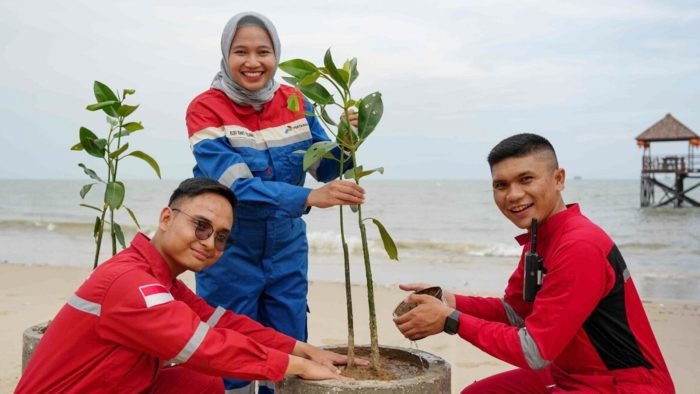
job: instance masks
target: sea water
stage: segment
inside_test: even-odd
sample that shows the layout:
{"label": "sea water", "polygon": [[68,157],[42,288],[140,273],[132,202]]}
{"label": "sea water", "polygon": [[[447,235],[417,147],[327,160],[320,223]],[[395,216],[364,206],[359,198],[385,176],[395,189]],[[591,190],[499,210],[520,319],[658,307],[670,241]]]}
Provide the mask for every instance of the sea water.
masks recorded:
{"label": "sea water", "polygon": [[[367,221],[375,283],[385,285],[412,282],[425,282],[468,293],[500,294],[522,251],[513,238],[522,232],[501,215],[492,200],[490,180],[479,180],[368,180],[362,183],[367,193],[362,215],[380,220],[392,235],[399,249],[399,261],[390,261],[384,252],[379,234],[371,222]],[[578,202],[586,215],[608,232],[620,249],[642,296],[651,299],[675,299],[700,301],[700,208],[639,208],[639,180],[569,180],[563,196],[567,203]],[[78,206],[83,203],[101,206],[102,189],[97,187],[82,201],[78,192],[85,182],[74,180],[0,180],[0,263],[59,265],[91,267],[94,259],[93,228],[97,211]],[[343,281],[343,264],[338,221],[339,208],[314,209],[306,216],[310,254],[309,279],[338,282]],[[155,231],[158,216],[178,181],[134,181],[125,181],[127,190],[125,204],[135,212],[143,232],[150,235]],[[356,215],[345,208],[346,234],[351,251],[353,283],[363,283],[365,277]],[[116,219],[124,228],[128,242],[138,229],[126,212],[120,212]],[[108,259],[112,247],[104,240],[100,260]],[[307,186],[318,187],[311,181]]]}

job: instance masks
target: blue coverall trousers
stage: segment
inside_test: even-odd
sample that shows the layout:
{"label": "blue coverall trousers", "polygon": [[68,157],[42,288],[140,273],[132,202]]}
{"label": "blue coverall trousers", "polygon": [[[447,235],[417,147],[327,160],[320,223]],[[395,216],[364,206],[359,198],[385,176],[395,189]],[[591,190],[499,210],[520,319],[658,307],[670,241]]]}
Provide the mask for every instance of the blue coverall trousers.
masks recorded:
{"label": "blue coverall trousers", "polygon": [[[307,341],[308,246],[306,236],[306,223],[300,218],[245,218],[245,212],[236,212],[234,227],[231,233],[232,243],[217,262],[207,269],[196,274],[196,292],[212,306],[219,306],[240,314],[244,314],[266,326],[270,327],[301,341]],[[224,379],[227,393],[248,393],[252,382]],[[259,382],[259,394],[274,393],[274,385],[270,382]]]}

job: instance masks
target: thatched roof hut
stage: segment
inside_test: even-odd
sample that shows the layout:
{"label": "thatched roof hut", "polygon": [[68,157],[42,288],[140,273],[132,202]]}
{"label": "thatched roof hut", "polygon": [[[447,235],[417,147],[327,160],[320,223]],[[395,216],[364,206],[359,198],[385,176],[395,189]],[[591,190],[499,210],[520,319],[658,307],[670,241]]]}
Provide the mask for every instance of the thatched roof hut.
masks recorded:
{"label": "thatched roof hut", "polygon": [[653,125],[636,137],[636,141],[644,143],[659,141],[688,141],[693,140],[698,141],[700,136],[691,130],[675,118],[669,113],[662,119]]}

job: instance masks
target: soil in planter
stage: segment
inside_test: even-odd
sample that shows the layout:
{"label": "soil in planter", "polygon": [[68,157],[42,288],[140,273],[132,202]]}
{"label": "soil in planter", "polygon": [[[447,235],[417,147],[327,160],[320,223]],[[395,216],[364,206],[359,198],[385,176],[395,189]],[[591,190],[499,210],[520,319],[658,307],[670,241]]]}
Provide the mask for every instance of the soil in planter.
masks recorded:
{"label": "soil in planter", "polygon": [[[351,377],[357,380],[378,380],[387,381],[404,379],[419,376],[423,374],[423,370],[427,367],[427,363],[417,356],[409,353],[383,348],[380,351],[380,362],[379,371],[375,371],[368,367],[362,367],[354,366],[350,369],[346,368],[341,368],[343,376]],[[370,355],[370,348],[366,347],[355,347],[355,356],[368,359]],[[347,347],[340,347],[338,348],[330,348],[327,350],[342,354],[347,354]]]}

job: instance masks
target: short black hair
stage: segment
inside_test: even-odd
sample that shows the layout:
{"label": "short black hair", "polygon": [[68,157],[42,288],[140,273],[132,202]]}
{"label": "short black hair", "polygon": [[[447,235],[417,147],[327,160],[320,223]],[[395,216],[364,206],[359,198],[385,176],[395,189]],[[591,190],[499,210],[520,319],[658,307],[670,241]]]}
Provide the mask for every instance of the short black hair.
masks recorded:
{"label": "short black hair", "polygon": [[491,168],[503,160],[514,157],[523,157],[535,152],[544,151],[549,151],[553,154],[556,168],[558,168],[558,162],[554,148],[550,142],[545,138],[539,135],[530,133],[520,133],[507,138],[498,143],[489,153],[487,160]]}
{"label": "short black hair", "polygon": [[230,203],[232,210],[235,210],[237,199],[232,190],[217,181],[203,177],[194,177],[183,180],[173,192],[167,205],[171,207],[183,199],[188,198],[193,198],[202,194],[211,193],[219,195],[225,198]]}

